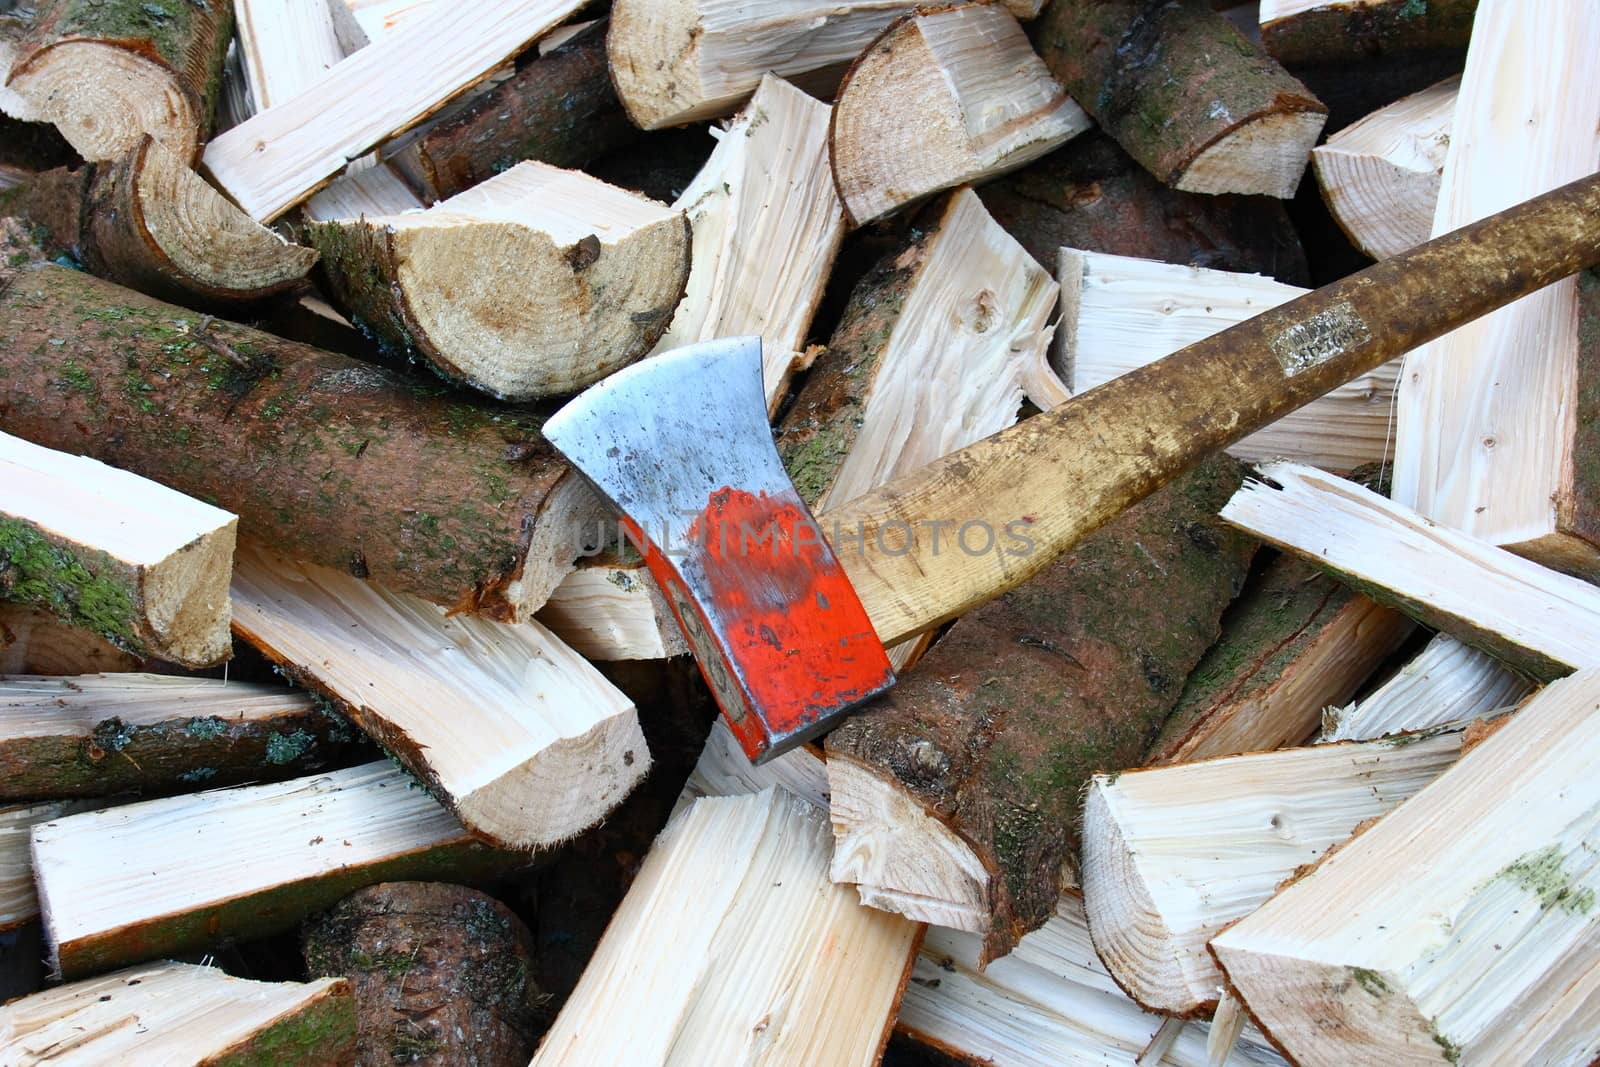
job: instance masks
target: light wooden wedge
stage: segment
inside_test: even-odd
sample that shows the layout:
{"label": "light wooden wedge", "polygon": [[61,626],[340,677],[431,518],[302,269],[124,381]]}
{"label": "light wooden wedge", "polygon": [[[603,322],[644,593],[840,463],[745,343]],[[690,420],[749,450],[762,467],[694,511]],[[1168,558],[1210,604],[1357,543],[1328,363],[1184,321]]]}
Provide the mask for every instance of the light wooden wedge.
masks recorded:
{"label": "light wooden wedge", "polygon": [[1519,704],[1535,687],[1525,679],[1505,669],[1490,656],[1465,645],[1446,634],[1439,634],[1414,658],[1360,702],[1347,708],[1325,708],[1322,741],[1366,740],[1406,731],[1425,729],[1445,722],[1475,719]]}

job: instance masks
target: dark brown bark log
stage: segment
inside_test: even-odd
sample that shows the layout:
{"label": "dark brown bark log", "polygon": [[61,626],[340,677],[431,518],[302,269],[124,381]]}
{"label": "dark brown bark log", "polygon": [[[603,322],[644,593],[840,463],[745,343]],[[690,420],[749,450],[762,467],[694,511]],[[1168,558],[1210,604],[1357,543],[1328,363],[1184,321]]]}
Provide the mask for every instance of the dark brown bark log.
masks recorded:
{"label": "dark brown bark log", "polygon": [[1345,62],[1398,54],[1464,50],[1468,43],[1478,0],[1335,0],[1283,18],[1268,18],[1264,11],[1260,34],[1266,50],[1283,64]]}
{"label": "dark brown bark log", "polygon": [[1309,273],[1305,254],[1281,202],[1261,197],[1213,196],[1178,192],[1158,182],[1105,135],[1091,132],[1024,170],[986,185],[978,191],[993,216],[1040,262],[1053,269],[1061,246],[1239,272],[1265,273],[1291,284],[1308,285]]}
{"label": "dark brown bark log", "polygon": [[448,606],[505,619],[529,615],[572,565],[585,532],[595,530],[592,496],[538,433],[542,420],[526,412],[457,400],[443,390],[388,371],[155,301],[81,273],[50,265],[19,271],[0,292],[0,422],[11,432],[49,447],[83,453],[157,480],[241,515],[241,533],[273,546],[280,554],[337,568]]}
{"label": "dark brown bark log", "polygon": [[[1247,40],[1204,0],[1056,0],[1040,20],[1035,37],[1042,58],[1075,99],[1142,164],[1166,184],[1201,192],[1252,192],[1291,196],[1307,158],[1292,159],[1314,145],[1326,108],[1261,49]],[[1229,166],[1226,176],[1211,172],[1217,151],[1236,137],[1248,146],[1249,165]]]}
{"label": "dark brown bark log", "polygon": [[463,111],[427,131],[397,159],[428,200],[443,200],[529,158],[565,168],[580,167],[605,153],[631,142],[639,133],[626,116],[612,86],[606,60],[606,26],[602,23],[588,28],[546,55],[531,59],[504,82],[473,100]]}
{"label": "dark brown bark log", "polygon": [[[995,959],[1048,919],[1061,892],[1063,866],[1074,861],[1082,786],[1093,773],[1135,765],[1179,697],[1184,680],[1218,633],[1218,619],[1242,583],[1255,543],[1228,530],[1215,513],[1242,482],[1242,467],[1219,457],[1137,506],[1021,586],[959,620],[897,687],[827,737],[828,760],[852,760],[903,794],[956,834],[976,854],[988,876],[984,959]],[[883,827],[879,842],[893,839],[893,827]]]}
{"label": "dark brown bark log", "polygon": [[535,1017],[542,996],[533,979],[532,937],[523,922],[502,904],[483,893],[455,885],[421,882],[389,882],[362,889],[307,924],[303,937],[304,952],[312,977],[347,976],[355,993],[361,1067],[386,1067],[399,1062],[435,1067],[523,1067],[533,1053],[539,1030]]}

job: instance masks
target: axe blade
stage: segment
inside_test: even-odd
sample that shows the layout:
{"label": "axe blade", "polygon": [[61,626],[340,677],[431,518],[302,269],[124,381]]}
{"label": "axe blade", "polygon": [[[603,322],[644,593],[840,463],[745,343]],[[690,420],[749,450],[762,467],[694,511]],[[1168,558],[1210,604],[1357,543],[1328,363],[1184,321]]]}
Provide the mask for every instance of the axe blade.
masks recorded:
{"label": "axe blade", "polygon": [[741,337],[697,343],[634,364],[580,393],[547,422],[543,433],[614,507],[668,601],[725,716],[748,757],[758,763],[821,733],[835,717],[894,684],[894,675],[869,616],[779,459],[766,415],[759,337]]}

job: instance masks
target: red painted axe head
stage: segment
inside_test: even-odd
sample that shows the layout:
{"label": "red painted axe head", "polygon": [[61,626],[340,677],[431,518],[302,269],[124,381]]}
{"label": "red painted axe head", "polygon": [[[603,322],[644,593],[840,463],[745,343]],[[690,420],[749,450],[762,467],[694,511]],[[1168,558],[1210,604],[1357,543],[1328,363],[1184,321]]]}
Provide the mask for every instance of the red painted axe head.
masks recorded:
{"label": "red painted axe head", "polygon": [[697,343],[642,361],[593,386],[563,407],[545,426],[545,435],[621,514],[625,527],[666,596],[735,735],[750,758],[758,763],[821,733],[836,716],[894,684],[892,669],[867,613],[778,457],[766,415],[759,338],[745,337]]}

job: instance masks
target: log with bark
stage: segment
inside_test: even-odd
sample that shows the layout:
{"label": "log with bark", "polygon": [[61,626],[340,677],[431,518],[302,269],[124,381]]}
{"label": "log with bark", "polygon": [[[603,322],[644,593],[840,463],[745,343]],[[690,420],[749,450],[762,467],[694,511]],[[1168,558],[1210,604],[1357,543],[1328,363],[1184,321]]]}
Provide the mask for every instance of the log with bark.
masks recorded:
{"label": "log with bark", "polygon": [[344,570],[451,607],[508,619],[528,617],[569,570],[600,510],[592,494],[542,440],[539,418],[511,410],[475,405],[386,370],[162,303],[72,270],[48,266],[20,271],[0,293],[0,417],[9,431],[52,447],[83,452],[240,513],[242,531],[290,556]]}
{"label": "log with bark", "polygon": [[560,167],[581,167],[601,155],[630,143],[638,133],[623,111],[610,80],[606,58],[606,24],[600,21],[587,27],[555,49],[520,65],[512,76],[476,98],[458,114],[433,124],[395,161],[430,201],[443,200],[478,184],[524,160],[536,160]]}
{"label": "log with bark", "polygon": [[[1589,271],[1557,283],[1424,346],[1408,356],[1399,394],[1393,497],[1430,519],[1573,573],[1600,578],[1600,393],[1594,383],[1600,351],[1600,275]],[[1594,57],[1600,54],[1600,7],[1582,0],[1560,0],[1534,21],[1515,0],[1484,0],[1479,8],[1455,114],[1434,227],[1436,236],[1600,169],[1600,92],[1579,88],[1595,81]]]}
{"label": "log with bark", "polygon": [[251,219],[209,185],[168,146],[146,135],[116,160],[39,174],[0,199],[0,211],[20,216],[45,229],[52,245],[64,247],[93,273],[161,298],[210,304],[258,300],[289,289],[301,281],[317,259],[314,251],[291,243]]}
{"label": "log with bark", "polygon": [[663,333],[685,288],[690,266],[690,230],[682,213],[579,173],[529,160],[423,212],[313,224],[308,230],[338,304],[401,356],[423,359],[443,376],[502,399],[523,400],[575,391],[643,356]]}
{"label": "log with bark", "polygon": [[70,675],[133,671],[140,667],[141,659],[118,648],[102,637],[62,622],[52,613],[40,608],[0,601],[0,675]]}
{"label": "log with bark", "polygon": [[336,64],[308,87],[211,140],[203,155],[204,164],[224,192],[257,220],[269,222],[309,196],[352,161],[424,119],[456,95],[474,85],[528,43],[582,7],[582,0],[464,0],[434,6],[414,21]]}
{"label": "log with bark", "polygon": [[1431,236],[1459,87],[1460,77],[1453,77],[1388,106],[1339,131],[1311,153],[1314,170],[1330,213],[1357,248],[1375,260],[1395,255],[1427,240]]}
{"label": "log with bark", "polygon": [[966,183],[977,183],[1018,168],[1050,152],[1090,127],[1090,120],[1044,66],[1015,18],[1000,5],[973,3],[919,11],[894,22],[860,54],[839,87],[830,130],[831,163],[839,193],[852,224],[858,226],[943,189]]}
{"label": "log with bark", "polygon": [[139,673],[61,677],[11,676],[0,680],[0,801],[105,796],[126,792],[155,794],[306,775],[340,757],[357,739],[357,732],[341,719],[321,709],[308,694],[279,686]]}
{"label": "log with bark", "polygon": [[1359,703],[1345,708],[1331,707],[1325,710],[1322,741],[1367,740],[1405,731],[1418,730],[1448,722],[1477,719],[1519,704],[1535,687],[1525,679],[1503,668],[1491,656],[1467,646],[1446,634],[1439,634],[1415,657]]}
{"label": "log with bark", "polygon": [[730,336],[757,335],[762,339],[764,383],[771,413],[786,399],[791,376],[809,364],[805,341],[845,231],[844,217],[829,167],[828,106],[775,76],[765,76],[748,105],[721,131],[710,157],[673,205],[688,216],[693,232],[693,250],[686,292],[654,350],[660,352],[698,341]]}
{"label": "log with bark", "polygon": [[0,1007],[0,1061],[18,1065],[50,1064],[167,1063],[239,1067],[267,1063],[283,1067],[322,1067],[352,1063],[357,1049],[356,1013],[349,983],[338,979],[321,979],[304,983],[252,981],[233,977],[214,967],[167,961],[131,968],[39,992]]}
{"label": "log with bark", "polygon": [[0,598],[47,608],[60,618],[138,656],[153,656],[190,667],[214,666],[230,656],[228,584],[232,568],[237,525],[236,516],[147,479],[82,456],[58,452],[0,432],[0,485],[7,487],[0,505]]}
{"label": "log with bark", "polygon": [[1307,1065],[1391,1062],[1478,1065],[1521,1063],[1589,1063],[1600,1051],[1600,939],[1595,936],[1600,889],[1600,778],[1593,773],[1600,752],[1600,671],[1586,670],[1550,685],[1427,787],[1256,911],[1212,940],[1211,949],[1252,1013],[1296,1062]]}
{"label": "log with bark", "polygon": [[1137,506],[1023,585],[959,620],[896,688],[831,734],[826,741],[836,846],[833,879],[856,883],[866,903],[982,936],[984,961],[1001,956],[1051,915],[1076,848],[1076,813],[1082,786],[1094,772],[1134,765],[1178,698],[1185,678],[1218,633],[1218,618],[1243,581],[1255,543],[1230,533],[1214,516],[1243,476],[1237,464],[1220,457]]}
{"label": "log with bark", "polygon": [[33,826],[105,805],[103,801],[74,800],[0,806],[0,931],[10,931],[39,919],[40,910],[35,884],[30,846]]}
{"label": "log with bark", "polygon": [[1457,52],[1467,46],[1479,0],[1303,0],[1262,0],[1259,12],[1261,39],[1267,51],[1284,64],[1355,61],[1378,56],[1412,53]]}
{"label": "log with bark", "polygon": [[[848,888],[828,884],[830,840],[826,816],[804,800],[773,788],[756,795],[696,800],[658,836],[585,972],[534,1057],[533,1064],[584,1067],[625,1063],[696,1064],[706,1063],[871,1065],[882,1055],[921,931],[917,924],[862,906]],[[614,1016],[618,1004],[649,1005],[620,1026]]]}
{"label": "log with bark", "polygon": [[43,0],[28,35],[19,42],[7,87],[27,102],[36,118],[52,122],[85,160],[115,160],[132,151],[147,134],[171,150],[185,165],[193,162],[211,129],[224,56],[232,33],[233,15],[230,4],[179,0]]}
{"label": "log with bark", "polygon": [[278,783],[227,788],[81,813],[37,824],[33,830],[33,860],[52,966],[67,979],[164,955],[194,951],[288,930],[363,886],[394,880],[447,878],[468,884],[512,871],[528,857],[488,848],[407,774],[384,761]]}
{"label": "log with bark", "polygon": [[311,977],[348,980],[354,1000],[359,1050],[356,1067],[385,1067],[397,1063],[418,1063],[436,1067],[523,1067],[534,1051],[540,991],[532,979],[532,939],[526,926],[512,911],[489,895],[463,886],[426,882],[390,882],[363,888],[307,923],[302,933],[303,951]]}
{"label": "log with bark", "polygon": [[567,839],[602,819],[643,778],[651,762],[633,703],[590,665],[535,622],[507,623],[461,615],[332,570],[283,560],[258,545],[242,546],[234,586],[236,631],[295,681],[318,692],[394,755],[475,833],[512,849],[545,846]]}
{"label": "log with bark", "polygon": [[1182,765],[1096,776],[1089,787],[1084,816],[1082,876],[1089,926],[1100,955],[1123,989],[1148,1009],[1183,1017],[1206,1015],[1215,1010],[1226,984],[1205,946],[1210,937],[1264,903],[1281,883],[1352,836],[1364,822],[1392,811],[1447,769],[1461,753],[1464,727],[1458,725],[1376,741],[1350,742],[1214,759]]}
{"label": "log with bark", "polygon": [[1172,715],[1144,760],[1145,764],[1187,762],[1302,743],[1318,730],[1323,708],[1344,704],[1387,658],[1399,650],[1414,628],[1412,621],[1398,612],[1382,608],[1320,572],[1313,564],[1286,553],[1269,563],[1251,582],[1223,619],[1222,636],[1195,668]]}
{"label": "log with bark", "polygon": [[[1225,272],[1062,248],[1057,269],[1063,288],[1063,319],[1054,363],[1075,392],[1088,390],[1301,295],[1308,291],[1256,275]],[[1340,386],[1232,446],[1229,453],[1247,461],[1287,458],[1342,472],[1387,458],[1392,436],[1391,413],[1399,367],[1398,360]]]}
{"label": "log with bark", "polygon": [[1035,35],[1042,58],[1070,94],[1152,174],[1177,189],[1205,193],[1246,193],[1292,198],[1327,116],[1327,108],[1261,49],[1247,40],[1205,0],[1179,0],[1153,5],[1136,0],[1057,0],[1042,19]]}
{"label": "log with bark", "polygon": [[1259,538],[1301,555],[1363,594],[1488,653],[1526,676],[1544,681],[1585,666],[1600,665],[1600,589],[1433,522],[1361,486],[1313,469],[1287,463],[1263,466],[1260,481],[1249,481],[1221,512],[1222,518]]}

